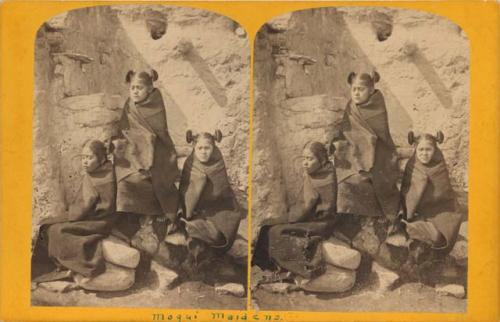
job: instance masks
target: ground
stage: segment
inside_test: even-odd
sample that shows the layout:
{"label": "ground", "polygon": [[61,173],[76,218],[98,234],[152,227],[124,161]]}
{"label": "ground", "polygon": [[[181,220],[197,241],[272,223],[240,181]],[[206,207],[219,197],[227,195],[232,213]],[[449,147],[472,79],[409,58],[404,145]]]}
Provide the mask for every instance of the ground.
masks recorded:
{"label": "ground", "polygon": [[376,278],[371,278],[364,284],[359,284],[352,290],[343,294],[319,294],[307,293],[302,291],[292,292],[282,295],[275,294],[259,288],[254,294],[254,302],[259,306],[260,310],[290,310],[291,307],[295,311],[329,311],[333,312],[354,311],[369,311],[376,312],[393,311],[416,312],[465,312],[467,300],[455,298],[451,296],[438,294],[434,288],[418,283],[411,283],[405,284],[394,290],[381,292],[377,291],[377,283]]}
{"label": "ground", "polygon": [[194,308],[199,309],[227,309],[244,310],[246,307],[246,297],[237,297],[230,295],[220,295],[216,293],[214,287],[198,281],[194,282],[185,282],[172,289],[163,288],[159,287],[159,283],[158,274],[151,272],[142,279],[138,280],[132,288],[128,290],[119,292],[101,292],[97,293],[83,290],[74,290],[64,293],[59,293],[46,290],[42,287],[38,287],[32,291],[32,297],[31,301],[33,306],[82,306],[105,307],[148,307],[190,309]]}
{"label": "ground", "polygon": [[[405,284],[391,291],[380,291],[376,277],[371,275],[366,281],[355,286],[353,290],[340,294],[317,294],[300,291],[294,291],[284,294],[276,294],[259,288],[253,294],[254,309],[267,310],[299,310],[340,312],[345,311],[394,311],[417,312],[466,312],[467,300],[440,294],[433,288],[419,283],[411,283]],[[120,292],[103,292],[97,293],[80,290],[75,290],[64,293],[51,292],[40,286],[32,292],[32,305],[39,306],[83,306],[106,307],[148,307],[171,308],[224,309],[246,310],[246,297],[241,298],[230,295],[220,295],[216,293],[214,287],[200,282],[185,282],[172,289],[160,288],[157,273],[149,273],[144,279],[140,280],[129,290]]]}

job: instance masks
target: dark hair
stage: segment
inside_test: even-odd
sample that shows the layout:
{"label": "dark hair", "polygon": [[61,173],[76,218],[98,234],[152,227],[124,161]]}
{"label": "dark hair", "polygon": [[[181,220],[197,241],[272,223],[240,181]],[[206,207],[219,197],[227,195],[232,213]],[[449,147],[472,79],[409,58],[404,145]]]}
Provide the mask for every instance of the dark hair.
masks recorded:
{"label": "dark hair", "polygon": [[158,74],[154,69],[150,69],[152,70],[148,72],[146,71],[137,71],[129,70],[126,75],[126,83],[130,83],[132,81],[133,77],[136,77],[141,80],[144,84],[148,86],[152,86],[154,81],[158,80]]}
{"label": "dark hair", "polygon": [[304,147],[304,151],[306,148],[308,149],[312,152],[315,157],[319,160],[321,164],[325,164],[328,160],[328,152],[326,148],[322,143],[315,141],[309,141]]}
{"label": "dark hair", "polygon": [[408,134],[408,144],[417,146],[421,141],[425,140],[431,142],[436,148],[438,143],[440,144],[444,142],[444,136],[443,132],[439,131],[437,132],[435,136],[427,133],[415,136],[414,132],[410,131]]}
{"label": "dark hair", "polygon": [[221,142],[222,138],[222,132],[219,130],[215,130],[214,134],[206,133],[208,132],[203,132],[195,134],[190,130],[189,129],[186,133],[186,139],[187,143],[193,143],[195,146],[199,139],[203,138],[205,139],[209,139],[214,146],[216,142]]}
{"label": "dark hair", "polygon": [[102,141],[92,139],[88,141],[83,145],[83,148],[88,147],[98,159],[99,163],[103,163],[107,158],[107,149],[105,145]]}
{"label": "dark hair", "polygon": [[351,72],[348,76],[347,81],[349,85],[352,85],[355,80],[359,80],[364,83],[368,86],[370,87],[374,87],[375,83],[376,83],[380,80],[380,76],[378,72],[374,71],[371,73],[359,73]]}

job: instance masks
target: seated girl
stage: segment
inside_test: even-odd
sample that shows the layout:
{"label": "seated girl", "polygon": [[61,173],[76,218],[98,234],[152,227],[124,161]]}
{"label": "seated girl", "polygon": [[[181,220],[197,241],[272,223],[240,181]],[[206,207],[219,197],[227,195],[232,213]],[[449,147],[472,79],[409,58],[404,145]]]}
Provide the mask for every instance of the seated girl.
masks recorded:
{"label": "seated girl", "polygon": [[[335,168],[329,160],[327,151],[323,144],[316,142],[310,142],[304,147],[303,154],[304,181],[303,186],[303,206],[299,209],[295,208],[289,214],[288,223],[275,225],[268,228],[267,239],[267,255],[269,259],[280,267],[303,277],[308,278],[321,274],[324,268],[321,258],[321,248],[317,246],[324,239],[331,235],[333,226],[336,219],[337,184]],[[266,232],[262,230],[260,238],[265,238]],[[257,251],[261,251],[265,246],[260,246]]]}
{"label": "seated girl", "polygon": [[410,239],[422,242],[443,256],[451,250],[455,243],[462,219],[462,215],[458,211],[457,202],[450,181],[448,170],[442,153],[437,144],[443,142],[444,136],[442,132],[438,132],[436,136],[425,134],[415,137],[411,131],[408,136],[409,143],[415,147],[415,152],[406,165],[402,185],[403,222],[406,226],[406,231]]}
{"label": "seated girl", "polygon": [[236,201],[228,179],[223,157],[215,142],[220,142],[222,138],[221,132],[217,130],[214,135],[204,132],[197,134],[187,131],[186,138],[188,143],[192,143],[193,151],[184,164],[181,177],[180,190],[184,199],[185,207],[182,219],[184,223],[188,238],[188,248],[190,255],[188,262],[192,265],[191,269],[196,270],[202,261],[209,262],[209,255],[221,254],[231,247],[235,239],[240,221],[240,215]]}
{"label": "seated girl", "polygon": [[397,162],[396,148],[390,133],[388,118],[384,97],[380,90],[375,88],[375,84],[379,81],[380,77],[376,71],[371,74],[363,73],[357,74],[353,72],[348,75],[348,82],[351,88],[351,98],[346,107],[343,119],[333,138],[336,147],[335,160],[338,182],[338,200],[337,209],[339,213],[375,217],[384,216],[393,221],[398,214],[399,204],[399,193],[396,185],[399,175],[399,170]]}
{"label": "seated girl", "polygon": [[[112,164],[107,159],[107,152],[105,146],[101,141],[92,140],[84,145],[82,153],[82,166],[85,171],[80,188],[74,202],[70,205],[68,213],[43,220],[33,253],[32,262],[32,278],[37,282],[46,281],[69,277],[73,273],[78,273],[86,277],[95,276],[103,272],[105,268],[101,245],[101,240],[108,236],[115,221],[116,187],[114,170]],[[54,273],[55,269],[64,274]]]}

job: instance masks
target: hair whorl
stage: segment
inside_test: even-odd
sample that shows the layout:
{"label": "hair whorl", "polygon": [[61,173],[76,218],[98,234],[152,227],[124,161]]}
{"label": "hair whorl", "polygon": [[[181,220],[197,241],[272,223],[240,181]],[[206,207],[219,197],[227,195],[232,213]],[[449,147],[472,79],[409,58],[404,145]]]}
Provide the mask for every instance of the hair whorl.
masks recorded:
{"label": "hair whorl", "polygon": [[347,81],[349,85],[352,85],[352,83],[355,77],[356,77],[356,73],[355,72],[351,72],[351,74],[350,72],[347,78]]}
{"label": "hair whorl", "polygon": [[130,83],[132,79],[132,78],[135,74],[136,73],[132,70],[129,70],[126,75],[125,81],[127,82],[125,83]]}
{"label": "hair whorl", "polygon": [[415,136],[413,131],[410,131],[408,134],[408,142],[411,146],[412,145],[415,143]]}
{"label": "hair whorl", "polygon": [[444,135],[442,131],[438,131],[436,135],[436,142],[440,144],[444,142]]}
{"label": "hair whorl", "polygon": [[186,139],[187,143],[192,143],[194,140],[194,136],[192,131],[190,130],[189,129],[186,133]]}
{"label": "hair whorl", "polygon": [[218,129],[216,129],[214,133],[214,140],[219,143],[221,142],[222,138],[222,132]]}
{"label": "hair whorl", "polygon": [[156,70],[154,69],[152,69],[150,73],[152,81],[154,82],[154,81],[158,80],[158,74]]}

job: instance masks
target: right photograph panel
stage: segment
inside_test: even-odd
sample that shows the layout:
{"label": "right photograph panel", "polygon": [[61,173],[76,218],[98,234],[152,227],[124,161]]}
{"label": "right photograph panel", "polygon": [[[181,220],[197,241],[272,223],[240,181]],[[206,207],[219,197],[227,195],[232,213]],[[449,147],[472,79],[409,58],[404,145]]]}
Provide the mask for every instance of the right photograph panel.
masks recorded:
{"label": "right photograph panel", "polygon": [[255,39],[254,56],[255,107],[254,112],[252,183],[252,304],[254,309],[294,311],[368,311],[463,312],[467,311],[468,213],[469,98],[469,40],[460,27],[446,18],[421,11],[376,7],[337,7],[298,11],[275,17],[260,29]]}

